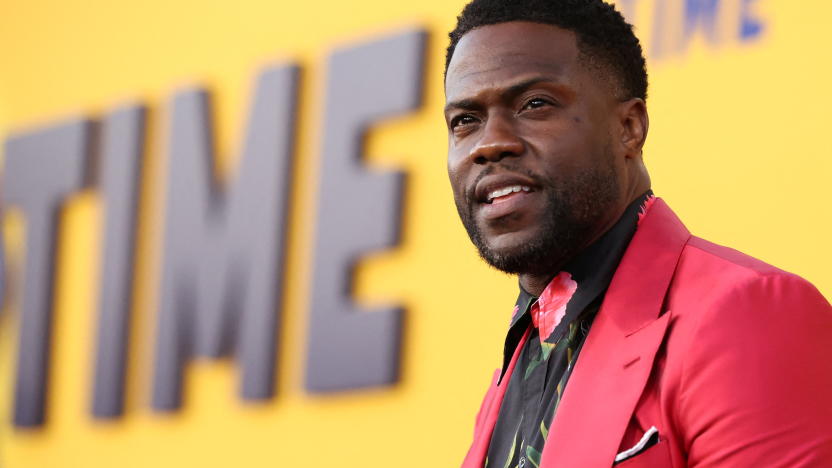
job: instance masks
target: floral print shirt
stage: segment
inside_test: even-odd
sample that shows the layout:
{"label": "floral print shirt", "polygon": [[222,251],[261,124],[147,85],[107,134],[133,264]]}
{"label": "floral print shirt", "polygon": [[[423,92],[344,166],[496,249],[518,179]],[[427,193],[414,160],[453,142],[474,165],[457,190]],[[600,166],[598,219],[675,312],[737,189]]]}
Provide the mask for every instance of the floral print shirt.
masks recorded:
{"label": "floral print shirt", "polygon": [[559,403],[582,346],[616,269],[642,217],[654,199],[649,190],[629,206],[616,224],[600,238],[571,261],[550,282],[538,298],[521,289],[513,313],[505,344],[502,378],[515,350],[526,331],[531,327],[530,335],[521,351],[514,371],[510,378],[489,447],[485,468],[518,468],[539,467],[544,445]]}

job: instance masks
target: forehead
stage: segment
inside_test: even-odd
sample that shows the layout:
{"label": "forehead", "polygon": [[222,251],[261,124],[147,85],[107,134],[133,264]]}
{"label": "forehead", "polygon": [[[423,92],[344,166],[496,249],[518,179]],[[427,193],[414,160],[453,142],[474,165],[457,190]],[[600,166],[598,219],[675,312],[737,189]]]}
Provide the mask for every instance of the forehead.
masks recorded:
{"label": "forehead", "polygon": [[524,77],[541,75],[567,83],[576,80],[582,70],[579,64],[579,52],[575,35],[570,31],[551,25],[527,22],[508,22],[476,28],[463,36],[457,44],[447,71],[445,86],[448,101],[485,89],[501,87]]}

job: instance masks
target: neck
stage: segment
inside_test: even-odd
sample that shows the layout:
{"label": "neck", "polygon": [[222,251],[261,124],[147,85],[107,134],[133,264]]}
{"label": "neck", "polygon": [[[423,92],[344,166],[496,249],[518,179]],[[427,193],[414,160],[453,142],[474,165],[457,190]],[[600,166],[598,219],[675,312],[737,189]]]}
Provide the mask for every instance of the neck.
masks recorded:
{"label": "neck", "polygon": [[519,282],[521,286],[525,291],[534,296],[540,296],[547,285],[556,274],[557,273],[543,275],[521,274],[519,276]]}

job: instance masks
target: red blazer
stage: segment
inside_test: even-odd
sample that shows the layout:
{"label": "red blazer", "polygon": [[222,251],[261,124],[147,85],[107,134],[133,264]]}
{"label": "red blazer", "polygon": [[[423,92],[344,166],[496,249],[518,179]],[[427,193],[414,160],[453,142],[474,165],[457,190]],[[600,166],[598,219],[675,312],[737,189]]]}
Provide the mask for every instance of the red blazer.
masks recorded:
{"label": "red blazer", "polygon": [[[606,468],[613,465],[616,454],[634,446],[653,425],[659,430],[659,443],[616,466],[623,468],[650,467],[832,467],[832,307],[809,282],[733,250],[693,237],[662,199],[657,199],[640,225],[619,266],[581,352],[555,416],[542,455],[541,468]],[[524,339],[518,347],[500,385],[496,385],[497,371],[476,420],[474,440],[462,468],[482,468],[500,406]]]}

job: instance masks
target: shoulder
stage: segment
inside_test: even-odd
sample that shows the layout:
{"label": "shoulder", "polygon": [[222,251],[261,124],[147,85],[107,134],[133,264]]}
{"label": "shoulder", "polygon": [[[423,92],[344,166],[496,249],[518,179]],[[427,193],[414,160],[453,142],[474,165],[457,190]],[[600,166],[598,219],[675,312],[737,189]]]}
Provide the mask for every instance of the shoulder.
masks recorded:
{"label": "shoulder", "polygon": [[[812,375],[823,369],[825,388],[832,389],[832,368],[826,359],[827,349],[832,340],[832,306],[812,284],[797,275],[787,272],[732,249],[716,245],[698,238],[692,238],[682,253],[665,302],[672,315],[671,330],[666,343],[669,365],[677,371],[686,394],[700,378],[716,389],[724,385],[713,383],[713,379],[731,383],[724,391],[745,394],[739,387],[755,392],[764,386],[772,389],[780,388],[779,379],[789,375],[785,382],[803,382],[807,388],[818,384]],[[794,367],[796,355],[800,357],[802,366]],[[749,388],[744,386],[757,381]]]}
{"label": "shoulder", "polygon": [[[825,364],[826,349],[832,341],[832,307],[816,288],[805,279],[732,249],[720,246],[698,238],[692,238],[684,248],[664,304],[672,313],[672,325],[666,344],[669,365],[675,369],[687,389],[699,378],[727,379],[736,388],[764,376],[787,375],[795,371],[792,364],[794,356],[800,356],[804,363],[815,361],[810,367],[826,369],[828,383],[832,384],[830,366]],[[736,381],[725,376],[742,377]]]}
{"label": "shoulder", "polygon": [[804,279],[734,250],[692,237],[683,251],[666,300],[673,321],[665,346],[667,365],[665,369],[666,396],[673,396],[670,410],[684,437],[689,460],[709,465],[719,460],[732,460],[726,466],[761,466],[768,460],[783,466],[798,466],[795,460],[832,460],[832,436],[827,422],[832,418],[832,405],[828,405],[828,394],[832,387],[832,368],[828,361],[828,347],[832,340],[832,307],[814,286]]}
{"label": "shoulder", "polygon": [[778,303],[793,301],[816,303],[817,307],[829,304],[812,284],[797,275],[783,270],[731,248],[721,246],[700,238],[692,236],[682,251],[668,294],[670,299],[681,298],[695,302],[700,310],[707,305],[712,308],[730,304],[736,307],[741,305],[756,306],[758,301],[774,301]]}
{"label": "shoulder", "polygon": [[691,236],[683,251],[680,261],[680,268],[692,266],[702,268],[713,268],[720,272],[744,276],[789,274],[776,267],[734,249],[716,244],[695,236]]}

